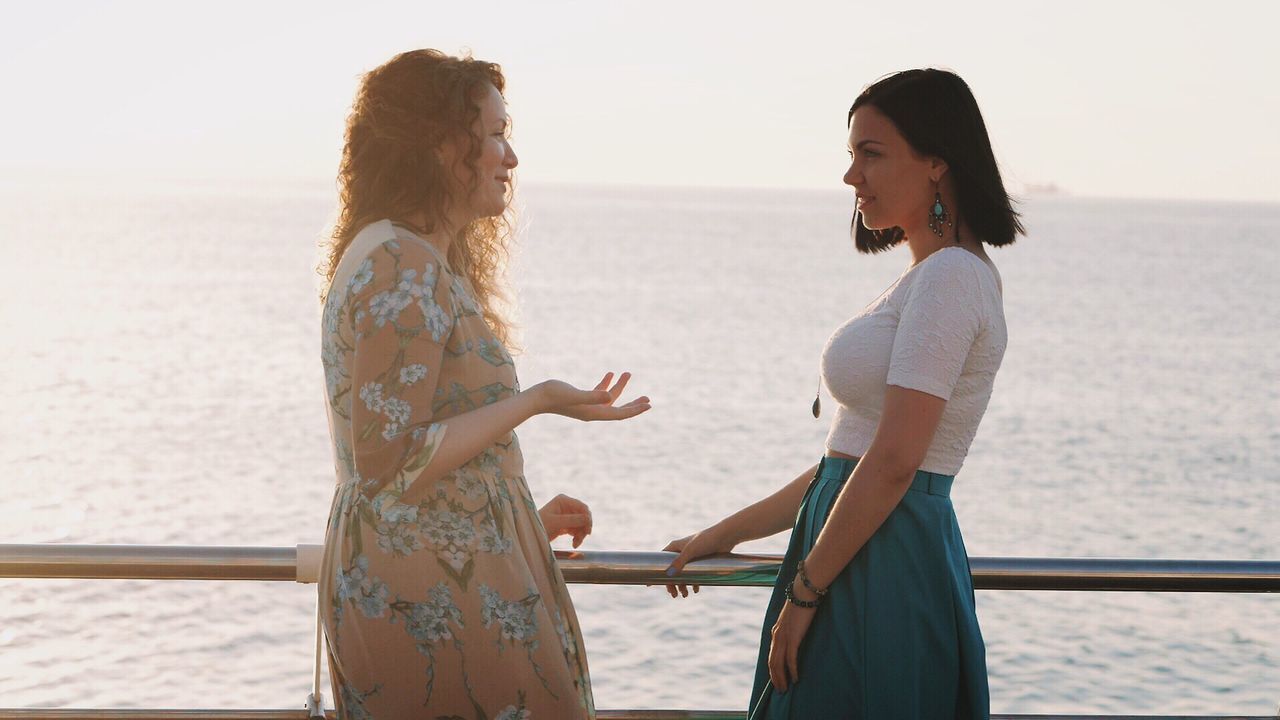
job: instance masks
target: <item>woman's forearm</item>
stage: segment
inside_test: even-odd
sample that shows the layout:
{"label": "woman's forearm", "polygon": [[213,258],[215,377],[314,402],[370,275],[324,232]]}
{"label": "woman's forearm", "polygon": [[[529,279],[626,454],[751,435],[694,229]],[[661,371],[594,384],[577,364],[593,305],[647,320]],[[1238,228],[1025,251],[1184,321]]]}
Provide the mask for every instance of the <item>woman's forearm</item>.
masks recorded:
{"label": "woman's forearm", "polygon": [[431,482],[441,478],[465,464],[534,415],[542,411],[536,387],[504,399],[452,417],[438,424],[443,426],[443,435],[429,463],[422,470],[416,482]]}
{"label": "woman's forearm", "polygon": [[916,471],[901,469],[879,458],[873,450],[859,461],[852,475],[843,487],[815,544],[804,560],[806,575],[814,585],[820,588],[828,586],[879,528],[899,503],[909,488]]}
{"label": "woman's forearm", "polygon": [[717,524],[726,535],[734,544],[770,536],[792,527],[800,504],[816,469],[816,464],[805,471],[775,493],[737,512],[721,521]]}

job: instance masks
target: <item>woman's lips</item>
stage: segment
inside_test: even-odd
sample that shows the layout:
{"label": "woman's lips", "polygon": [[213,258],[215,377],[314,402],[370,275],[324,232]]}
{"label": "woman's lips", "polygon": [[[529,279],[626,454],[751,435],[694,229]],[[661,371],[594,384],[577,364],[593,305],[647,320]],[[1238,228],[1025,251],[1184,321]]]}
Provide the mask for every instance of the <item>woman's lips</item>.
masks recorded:
{"label": "woman's lips", "polygon": [[857,207],[862,208],[870,204],[875,200],[874,196],[857,196]]}

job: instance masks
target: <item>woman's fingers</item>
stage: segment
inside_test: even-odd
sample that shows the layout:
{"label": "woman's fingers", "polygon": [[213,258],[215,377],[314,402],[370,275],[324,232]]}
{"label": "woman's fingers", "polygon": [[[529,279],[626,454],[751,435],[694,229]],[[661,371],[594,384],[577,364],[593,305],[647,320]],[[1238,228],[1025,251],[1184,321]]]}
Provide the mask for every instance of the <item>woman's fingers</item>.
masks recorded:
{"label": "woman's fingers", "polygon": [[615,402],[625,388],[631,377],[630,372],[623,372],[619,377],[617,383],[609,391],[613,400]]}
{"label": "woman's fingers", "polygon": [[786,650],[786,670],[789,674],[789,682],[793,684],[798,681],[798,643],[789,641],[785,644]]}
{"label": "woman's fingers", "polygon": [[[684,584],[668,584],[666,587],[667,591],[671,596],[673,598],[689,596],[690,585]],[[700,589],[700,585],[693,585],[692,588],[694,593],[698,593]]]}
{"label": "woman's fingers", "polygon": [[630,404],[626,406],[616,408],[612,408],[610,415],[613,419],[627,419],[638,415],[648,411],[651,407],[648,403],[641,404]]}
{"label": "woman's fingers", "polygon": [[588,506],[584,503],[579,502],[583,512],[585,512],[586,519],[585,523],[581,526],[579,532],[575,537],[573,547],[577,548],[593,530],[593,516]]}
{"label": "woman's fingers", "polygon": [[[679,573],[689,560],[685,551],[693,536],[687,536],[670,542],[663,548],[663,552],[674,552],[678,554],[666,571],[668,576],[673,576]],[[665,586],[669,595],[673,598],[683,596],[687,597],[687,586],[672,583]]]}
{"label": "woman's fingers", "polygon": [[669,566],[666,571],[667,577],[673,577],[682,571],[684,567],[692,558],[689,549],[689,544],[685,543],[681,548],[678,553]]}
{"label": "woman's fingers", "polygon": [[786,681],[781,662],[782,654],[779,644],[780,639],[776,624],[773,630],[767,662],[770,679],[775,688],[780,692],[786,692]]}
{"label": "woman's fingers", "polygon": [[580,419],[602,421],[617,421],[631,418],[648,411],[652,407],[646,403],[635,403],[618,407],[602,404],[582,409],[581,413],[574,415]]}
{"label": "woman's fingers", "polygon": [[[662,548],[662,552],[679,552],[685,548],[685,543],[689,542],[689,538],[681,538],[667,543],[667,547]],[[675,585],[667,585],[667,594],[672,597],[677,597],[681,595]],[[672,566],[667,567],[667,575],[673,575],[672,570]]]}
{"label": "woman's fingers", "polygon": [[544,521],[550,540],[565,534],[572,534],[576,536],[580,533],[582,528],[590,523],[589,515],[578,513],[555,513],[548,516]]}
{"label": "woman's fingers", "polygon": [[554,539],[565,533],[573,537],[573,547],[577,548],[592,531],[593,519],[590,509],[582,500],[559,493],[546,507],[554,511],[543,521],[547,528],[549,539]]}
{"label": "woman's fingers", "polygon": [[[688,561],[687,556],[688,538],[674,541],[667,546],[668,551],[673,551],[677,552],[677,556],[667,568],[666,573],[667,577],[673,577],[680,572]],[[683,585],[671,584],[666,585],[669,594],[674,598],[682,595],[687,597],[687,590]]]}
{"label": "woman's fingers", "polygon": [[600,405],[606,405],[612,403],[613,397],[606,388],[601,390],[581,391],[584,397],[583,404]]}
{"label": "woman's fingers", "polygon": [[608,393],[610,398],[607,402],[611,403],[617,400],[629,381],[631,376],[630,372],[624,372],[618,377],[618,381],[611,389],[610,384],[614,377],[614,373],[611,371],[605,374],[602,379],[593,389],[593,391],[604,391]]}
{"label": "woman's fingers", "polygon": [[562,528],[575,530],[583,528],[589,525],[590,521],[589,515],[584,513],[577,512],[559,515],[557,519],[560,521]]}

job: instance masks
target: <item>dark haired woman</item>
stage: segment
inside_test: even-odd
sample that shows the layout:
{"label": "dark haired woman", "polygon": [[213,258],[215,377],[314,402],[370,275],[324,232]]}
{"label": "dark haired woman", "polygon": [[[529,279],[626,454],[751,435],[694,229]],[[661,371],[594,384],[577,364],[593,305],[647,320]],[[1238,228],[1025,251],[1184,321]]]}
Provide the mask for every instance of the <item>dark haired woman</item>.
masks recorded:
{"label": "dark haired woman", "polygon": [[327,258],[322,352],[338,483],[328,523],[319,592],[336,707],[341,718],[476,718],[509,720],[594,718],[595,714],[579,624],[547,539],[570,534],[576,547],[592,529],[588,506],[563,494],[537,510],[525,481],[514,428],[535,414],[555,413],[582,420],[621,420],[648,410],[647,397],[614,407],[628,375],[610,388],[610,374],[592,391],[551,380],[520,392],[505,343],[508,327],[494,306],[505,251],[514,154],[509,142],[501,70],[493,64],[423,49],[399,55],[364,77],[348,122],[340,175],[340,213]]}
{"label": "dark haired woman", "polygon": [[[854,223],[857,249],[870,254],[906,243],[911,264],[887,290],[834,332],[822,352],[822,377],[838,405],[821,461],[774,494],[696,534],[670,543],[665,549],[679,553],[667,574],[675,575],[691,560],[793,527],[788,549],[767,611],[750,708],[750,720],[830,718],[893,719],[988,718],[989,702],[984,646],[976,616],[968,559],[949,493],[986,408],[1006,345],[1001,280],[983,245],[1009,245],[1023,229],[1004,188],[978,106],[966,84],[954,74],[938,70],[913,70],[892,75],[864,89],[848,113],[850,165],[843,179],[858,195]],[[687,585],[671,586],[670,594],[687,596]]]}

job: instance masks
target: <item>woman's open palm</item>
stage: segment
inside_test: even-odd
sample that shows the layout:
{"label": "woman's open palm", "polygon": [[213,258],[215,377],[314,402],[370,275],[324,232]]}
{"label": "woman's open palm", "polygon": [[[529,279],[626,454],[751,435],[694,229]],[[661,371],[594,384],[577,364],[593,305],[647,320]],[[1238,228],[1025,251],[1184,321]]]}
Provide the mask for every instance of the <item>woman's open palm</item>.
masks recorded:
{"label": "woman's open palm", "polygon": [[614,374],[609,371],[589,394],[561,381],[553,380],[542,383],[550,405],[550,412],[583,421],[610,421],[628,419],[651,409],[650,399],[645,395],[620,406],[614,405],[632,376],[627,371],[620,375],[616,384],[610,387]]}

